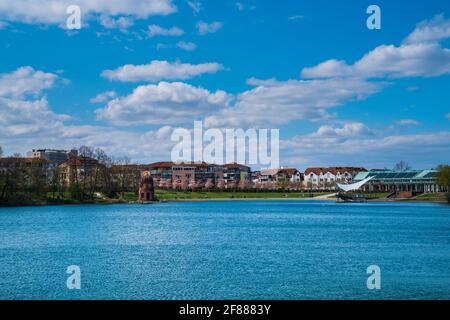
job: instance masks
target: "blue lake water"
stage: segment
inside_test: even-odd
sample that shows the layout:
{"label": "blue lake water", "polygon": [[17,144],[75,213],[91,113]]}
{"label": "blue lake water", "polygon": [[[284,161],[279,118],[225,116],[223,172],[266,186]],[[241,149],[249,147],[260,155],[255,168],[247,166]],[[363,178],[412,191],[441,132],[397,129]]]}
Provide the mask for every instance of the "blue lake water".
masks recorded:
{"label": "blue lake water", "polygon": [[[242,202],[212,202],[168,203],[144,206],[134,205],[111,205],[34,207],[24,208],[0,208],[0,299],[450,299],[450,206],[427,203],[395,203],[339,204],[332,202],[274,201],[246,201]],[[81,290],[69,290],[66,286],[68,265],[78,265],[81,269]],[[370,265],[378,265],[381,269],[381,290],[368,290],[366,269]]]}

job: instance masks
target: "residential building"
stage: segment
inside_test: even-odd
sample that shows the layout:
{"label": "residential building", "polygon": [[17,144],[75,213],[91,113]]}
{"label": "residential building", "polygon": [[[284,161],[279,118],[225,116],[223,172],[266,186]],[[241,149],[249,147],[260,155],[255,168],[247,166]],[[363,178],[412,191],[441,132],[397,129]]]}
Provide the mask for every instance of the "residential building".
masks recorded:
{"label": "residential building", "polygon": [[67,187],[75,183],[80,182],[83,178],[88,176],[95,170],[102,166],[97,160],[90,157],[79,156],[74,154],[69,154],[69,158],[64,162],[58,166],[60,177],[60,181],[63,186]]}
{"label": "residential building", "polygon": [[243,180],[250,182],[251,178],[251,168],[247,166],[235,163],[229,163],[231,164],[226,164],[221,166],[223,169],[223,178],[225,182],[226,187],[227,186],[232,183],[235,185],[239,184],[240,181]]}
{"label": "residential building", "polygon": [[261,183],[273,182],[274,183],[297,183],[301,182],[302,178],[302,174],[298,170],[294,168],[280,168],[278,169],[267,169],[261,170],[259,181]]}
{"label": "residential building", "polygon": [[72,151],[49,149],[34,149],[31,151],[27,152],[27,158],[40,159],[44,159],[52,162],[58,165],[68,160],[69,156],[71,152],[73,153],[77,151]]}
{"label": "residential building", "polygon": [[222,166],[213,164],[209,164],[205,162],[184,162],[182,163],[175,163],[172,168],[172,182],[175,186],[179,186],[184,189],[185,189],[187,183],[190,188],[196,187],[199,188],[206,184],[208,180],[212,181],[216,186],[220,179],[223,181],[223,170]]}
{"label": "residential building", "polygon": [[147,165],[142,166],[147,168],[145,170],[149,171],[155,181],[159,181],[162,179],[166,180],[170,180],[172,179],[173,169],[172,169],[175,165],[175,163],[166,161],[167,162],[157,162]]}
{"label": "residential building", "polygon": [[306,188],[309,189],[321,190],[326,189],[336,189],[336,183],[348,184],[352,182],[354,177],[360,172],[366,172],[367,170],[361,167],[328,167],[324,168],[320,167],[314,168],[309,168],[305,170],[304,175],[304,179],[303,183]]}

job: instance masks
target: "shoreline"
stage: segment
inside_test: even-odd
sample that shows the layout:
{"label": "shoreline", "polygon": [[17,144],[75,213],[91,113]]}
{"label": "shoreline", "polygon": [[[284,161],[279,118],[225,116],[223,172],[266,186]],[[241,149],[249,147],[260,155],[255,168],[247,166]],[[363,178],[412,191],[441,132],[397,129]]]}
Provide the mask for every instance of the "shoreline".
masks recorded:
{"label": "shoreline", "polygon": [[[170,203],[206,202],[240,202],[261,201],[276,202],[274,201],[293,202],[295,201],[300,202],[317,202],[321,201],[326,202],[337,202],[335,198],[331,197],[327,198],[315,197],[309,197],[307,198],[221,198],[199,199],[172,199],[153,201],[155,202],[140,203],[136,201],[121,201],[117,200],[109,201],[90,202],[68,203],[47,203],[29,204],[7,205],[0,205],[0,208],[38,207],[51,206],[70,206],[79,205],[83,206],[92,205],[124,205],[128,204],[141,205],[146,205]],[[413,199],[404,199],[375,199],[360,203],[358,204],[383,203],[425,203],[446,204],[450,204],[446,201]]]}
{"label": "shoreline", "polygon": [[[333,202],[337,202],[336,199],[330,198],[325,198],[319,199],[315,198],[258,198],[226,199],[227,198],[221,199],[178,199],[157,201],[156,203],[183,202],[223,202],[256,201],[316,201]],[[395,200],[391,199],[378,199],[374,200],[370,200],[362,203],[396,203],[400,202],[415,203],[430,203],[447,204],[447,201],[418,200],[410,199],[399,199]]]}

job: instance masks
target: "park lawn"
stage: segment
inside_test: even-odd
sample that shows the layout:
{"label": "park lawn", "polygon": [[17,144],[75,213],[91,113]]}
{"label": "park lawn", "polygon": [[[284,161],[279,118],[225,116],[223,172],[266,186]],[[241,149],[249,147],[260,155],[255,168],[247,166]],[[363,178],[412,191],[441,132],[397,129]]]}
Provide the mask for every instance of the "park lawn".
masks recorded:
{"label": "park lawn", "polygon": [[214,199],[283,199],[290,199],[307,198],[322,195],[329,193],[313,193],[291,192],[183,192],[179,191],[157,190],[156,193],[156,197],[160,200],[191,200]]}
{"label": "park lawn", "polygon": [[447,200],[447,198],[445,193],[438,193],[434,194],[424,194],[411,198],[411,200],[422,201],[433,201],[446,202]]}

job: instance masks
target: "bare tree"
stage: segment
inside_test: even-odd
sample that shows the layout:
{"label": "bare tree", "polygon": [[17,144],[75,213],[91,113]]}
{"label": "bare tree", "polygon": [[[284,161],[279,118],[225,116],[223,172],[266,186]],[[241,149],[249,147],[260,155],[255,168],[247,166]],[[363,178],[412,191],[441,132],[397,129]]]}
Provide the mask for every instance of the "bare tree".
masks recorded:
{"label": "bare tree", "polygon": [[397,163],[396,164],[394,168],[397,171],[407,171],[411,169],[411,168],[407,162],[402,160],[403,161],[401,161]]}
{"label": "bare tree", "polygon": [[81,146],[78,151],[79,158],[80,162],[81,178],[81,188],[82,198],[83,198],[88,194],[87,192],[89,185],[91,175],[90,174],[91,169],[89,160],[93,158],[94,152],[93,148],[86,146]]}
{"label": "bare tree", "polygon": [[57,165],[53,167],[50,174],[49,179],[50,188],[52,193],[52,197],[53,199],[55,198],[55,194],[58,193],[58,195],[61,191],[61,187],[60,170],[58,166]]}

